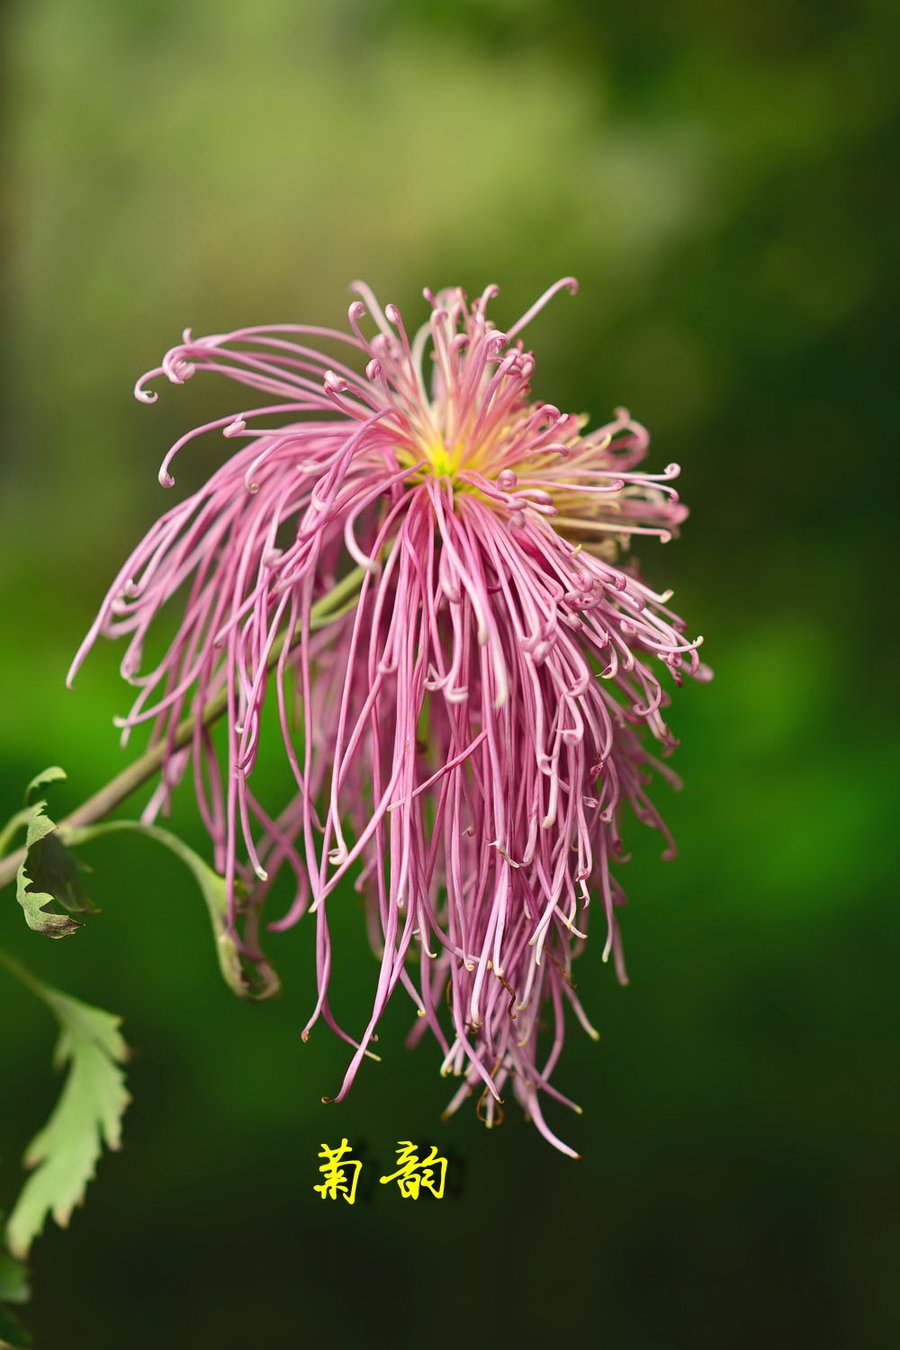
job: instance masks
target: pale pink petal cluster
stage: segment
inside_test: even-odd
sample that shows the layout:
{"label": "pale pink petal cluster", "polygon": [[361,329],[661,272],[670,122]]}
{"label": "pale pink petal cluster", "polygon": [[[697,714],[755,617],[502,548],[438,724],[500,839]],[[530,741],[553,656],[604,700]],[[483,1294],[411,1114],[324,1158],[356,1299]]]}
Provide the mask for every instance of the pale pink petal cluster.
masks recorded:
{"label": "pale pink petal cluster", "polygon": [[[428,1027],[441,1045],[443,1071],[461,1079],[450,1110],[473,1092],[489,1125],[510,1088],[550,1143],[570,1153],[544,1119],[542,1097],[568,1101],[550,1082],[563,1045],[567,1008],[594,1035],[572,984],[572,961],[586,940],[591,905],[604,960],[611,952],[624,980],[617,911],[624,898],[609,864],[623,859],[618,827],[625,811],[669,834],[646,792],[654,772],[675,781],[651,749],[671,750],[662,677],[708,677],[667,596],[653,591],[619,558],[635,534],[669,538],[686,514],[672,485],[679,469],[641,473],[648,435],[622,408],[611,423],[587,433],[584,418],[531,398],[534,359],[517,335],[565,280],[504,334],[486,316],[495,287],[470,304],[460,290],[429,293],[430,319],[410,338],[397,311],[358,285],[347,332],[284,324],[183,341],[136,387],[139,399],[155,400],[146,383],[160,374],[179,385],[199,371],[221,374],[254,392],[254,402],[187,434],[167,454],[159,479],[171,488],[174,457],[198,436],[217,431],[238,447],[201,489],[160,518],[120,572],[73,666],[73,673],[98,635],[128,639],[121,672],[139,691],[123,731],[150,722],[154,740],[172,747],[147,818],[165,807],[172,790],[189,772],[233,905],[252,917],[243,939],[254,956],[255,922],[278,872],[292,872],[294,901],[269,927],[285,928],[310,911],[316,924],[318,997],[305,1034],[320,1016],[355,1048],[336,1101],[347,1093],[391,994],[402,984],[419,1013],[413,1040]],[[349,876],[367,896],[370,937],[381,961],[370,1020],[353,1034],[338,1025],[330,1005],[331,918]],[[294,786],[276,811],[264,806],[252,789],[264,709],[274,705]],[[222,693],[228,702],[224,747],[198,717],[191,745],[173,745],[178,723]],[[180,624],[160,663],[144,670],[144,638],[176,595]]]}

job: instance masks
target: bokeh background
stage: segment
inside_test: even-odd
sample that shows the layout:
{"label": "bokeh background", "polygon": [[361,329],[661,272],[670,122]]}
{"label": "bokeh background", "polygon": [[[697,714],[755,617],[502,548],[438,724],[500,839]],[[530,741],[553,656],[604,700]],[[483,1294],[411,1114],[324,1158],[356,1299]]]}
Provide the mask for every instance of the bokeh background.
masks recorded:
{"label": "bokeh background", "polygon": [[[177,433],[232,406],[233,391],[197,381],[147,409],[131,401],[132,383],[189,324],[198,333],[269,320],[343,323],[349,281],[360,275],[415,322],[422,286],[501,284],[495,319],[508,324],[558,275],[577,274],[582,294],[558,299],[529,330],[539,395],[602,418],[621,402],[652,428],[654,467],[679,460],[691,516],[679,542],[641,549],[643,567],[705,636],[716,682],[678,692],[672,714],[685,790],[659,799],[681,845],[677,862],[662,865],[656,836],[634,830],[624,927],[631,986],[622,990],[591,947],[580,962],[579,991],[604,1036],[598,1047],[573,1030],[557,1080],[586,1110],[550,1116],[584,1160],[558,1158],[515,1111],[490,1134],[466,1111],[445,1124],[436,1049],[402,1047],[410,1015],[397,999],[381,1035],[384,1063],[365,1069],[345,1106],[321,1106],[344,1072],[344,1048],[323,1030],[300,1044],[312,997],[312,934],[302,926],[269,942],[285,993],[265,1006],[239,1005],[219,979],[202,904],[176,862],[139,840],[111,841],[91,854],[102,915],[71,943],[53,944],[27,931],[10,890],[0,910],[0,945],[62,988],[121,1013],[134,1053],[124,1152],[103,1162],[86,1207],[36,1245],[31,1323],[40,1350],[295,1346],[326,1337],[348,1345],[537,1342],[551,1336],[643,1350],[748,1346],[889,1347],[900,1339],[897,1004],[895,629],[881,592],[895,549],[895,368],[890,353],[898,277],[897,7],[888,0],[591,4],[553,0],[18,0],[5,6],[4,402],[0,526],[2,804],[6,818],[35,771],[58,762],[70,773],[53,804],[64,812],[123,764],[110,717],[127,706],[112,648],[97,651],[71,694],[62,687],[67,663],[123,553],[169,501],[155,480],[159,458]],[[8,1207],[20,1183],[19,1154],[52,1105],[52,1023],[21,989],[0,978],[0,1204]],[[313,1194],[319,1143],[345,1135],[384,1165],[401,1137],[436,1143],[450,1154],[456,1195],[407,1204],[383,1188],[367,1205],[327,1205]],[[337,1007],[361,1020],[375,971],[351,897],[336,928]],[[223,451],[213,444],[181,471],[180,492]],[[203,845],[187,804],[180,823]]]}

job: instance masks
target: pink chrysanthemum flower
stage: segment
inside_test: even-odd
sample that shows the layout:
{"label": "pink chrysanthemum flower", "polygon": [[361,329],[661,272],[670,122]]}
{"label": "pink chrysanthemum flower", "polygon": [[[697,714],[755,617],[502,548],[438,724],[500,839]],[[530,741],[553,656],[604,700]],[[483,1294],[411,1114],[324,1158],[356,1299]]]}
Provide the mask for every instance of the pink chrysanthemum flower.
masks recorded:
{"label": "pink chrysanthemum flower", "polygon": [[[426,294],[431,316],[410,340],[395,306],[381,307],[363,284],[349,311],[350,334],[295,324],[196,338],[189,333],[135,389],[139,399],[155,401],[146,381],[163,374],[176,385],[205,369],[259,392],[263,406],[229,414],[182,437],[166,456],[159,477],[166,488],[176,453],[200,434],[218,431],[240,446],[199,491],[161,517],[122,569],[73,665],[73,675],[97,635],[130,638],[121,673],[141,691],[123,727],[151,722],[153,738],[168,747],[160,785],[146,813],[152,819],[190,767],[199,804],[231,895],[232,917],[253,916],[242,940],[255,956],[255,921],[279,868],[293,872],[295,900],[269,927],[282,930],[310,911],[317,926],[318,999],[304,1036],[320,1016],[355,1048],[336,1101],[346,1096],[390,995],[402,984],[419,1011],[413,1041],[428,1027],[442,1046],[442,1071],[462,1079],[449,1111],[474,1092],[486,1123],[495,1123],[507,1084],[550,1143],[571,1154],[543,1119],[541,1094],[568,1102],[549,1081],[563,1045],[566,1004],[594,1036],[571,982],[572,961],[586,940],[590,901],[600,905],[601,947],[625,980],[616,912],[624,897],[609,862],[622,859],[618,821],[626,808],[670,838],[645,789],[653,771],[675,781],[648,747],[672,748],[659,673],[708,675],[667,600],[617,561],[635,534],[669,538],[686,514],[672,486],[676,465],[654,475],[637,471],[648,435],[622,408],[609,424],[586,434],[585,419],[530,397],[534,360],[517,335],[567,279],[555,285],[505,334],[486,317],[494,287],[470,304],[460,289]],[[330,912],[348,875],[367,896],[370,934],[381,963],[371,1018],[358,1037],[339,1028],[329,1004]],[[280,812],[267,811],[251,790],[265,700],[274,700],[295,787]],[[184,597],[180,627],[160,664],[139,674],[145,634],[176,591]],[[227,762],[223,767],[203,712],[216,697],[227,713]],[[176,729],[191,711],[196,718],[188,744]],[[320,343],[336,344],[345,361],[321,354]]]}

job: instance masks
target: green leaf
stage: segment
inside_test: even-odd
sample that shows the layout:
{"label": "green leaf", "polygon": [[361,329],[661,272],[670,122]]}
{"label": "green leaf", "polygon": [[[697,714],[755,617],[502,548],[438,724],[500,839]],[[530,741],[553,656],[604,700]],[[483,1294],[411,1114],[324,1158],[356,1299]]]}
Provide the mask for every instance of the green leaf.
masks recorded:
{"label": "green leaf", "polygon": [[[28,1283],[28,1275],[26,1267],[9,1253],[0,1248],[0,1303],[21,1304],[27,1302],[30,1297],[30,1289]],[[0,1224],[4,1216],[0,1212]]]}
{"label": "green leaf", "polygon": [[32,1345],[32,1339],[12,1313],[0,1303],[0,1350],[24,1350]]}
{"label": "green leaf", "polygon": [[92,1179],[103,1148],[118,1149],[121,1138],[121,1119],[130,1100],[121,1066],[127,1056],[127,1047],[119,1031],[121,1019],[44,984],[6,956],[2,962],[50,1008],[62,1028],[54,1059],[57,1067],[69,1066],[62,1093],[45,1127],[34,1137],[25,1154],[25,1165],[34,1168],[16,1203],[6,1229],[7,1244],[15,1257],[24,1259],[49,1214],[64,1228],[75,1206],[83,1201],[88,1182]]}
{"label": "green leaf", "polygon": [[51,766],[36,775],[29,784],[25,796],[26,804],[30,803],[35,793],[41,788],[56,782],[65,781],[67,776],[64,770],[58,766]]}
{"label": "green leaf", "polygon": [[108,834],[124,831],[133,832],[155,841],[167,848],[187,866],[197,882],[206,903],[212,926],[221,973],[229,987],[242,998],[254,1001],[266,999],[279,991],[280,982],[275,971],[260,953],[250,956],[240,950],[233,936],[227,929],[227,897],[225,879],[217,873],[192,849],[168,830],[136,821],[113,821],[82,827],[67,828],[64,833],[66,842],[75,847]]}
{"label": "green leaf", "polygon": [[[53,766],[36,777],[29,786],[25,797],[28,816],[26,839],[26,856],[17,872],[17,898],[30,928],[55,938],[72,936],[82,925],[70,915],[96,911],[81,885],[78,872],[86,870],[66,849],[58,836],[56,824],[46,812],[46,801],[35,796],[41,787],[65,778],[64,770]],[[47,908],[55,903],[63,907],[67,914]]]}
{"label": "green leaf", "polygon": [[[9,1305],[19,1305],[27,1302],[31,1294],[28,1282],[28,1273],[25,1266],[4,1249],[0,1247],[0,1350],[13,1350],[30,1345],[32,1341]],[[3,1228],[4,1215],[0,1210],[0,1232]]]}
{"label": "green leaf", "polygon": [[[12,1257],[7,1251],[0,1249],[0,1350],[18,1350],[31,1345],[31,1338],[21,1325],[17,1317],[8,1305],[24,1304],[30,1297],[26,1268]],[[4,1216],[0,1211],[0,1226]]]}
{"label": "green leaf", "polygon": [[8,853],[13,840],[18,833],[27,826],[30,815],[30,810],[24,809],[15,813],[0,831],[0,859]]}

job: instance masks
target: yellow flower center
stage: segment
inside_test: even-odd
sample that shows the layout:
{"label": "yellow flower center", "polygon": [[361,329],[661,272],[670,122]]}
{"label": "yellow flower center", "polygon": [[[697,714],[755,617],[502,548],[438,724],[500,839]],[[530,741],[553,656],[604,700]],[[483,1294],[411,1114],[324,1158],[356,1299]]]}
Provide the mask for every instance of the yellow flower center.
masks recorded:
{"label": "yellow flower center", "polygon": [[452,457],[442,439],[423,445],[423,449],[428,461],[432,473],[437,477],[452,476],[458,466],[458,454]]}

